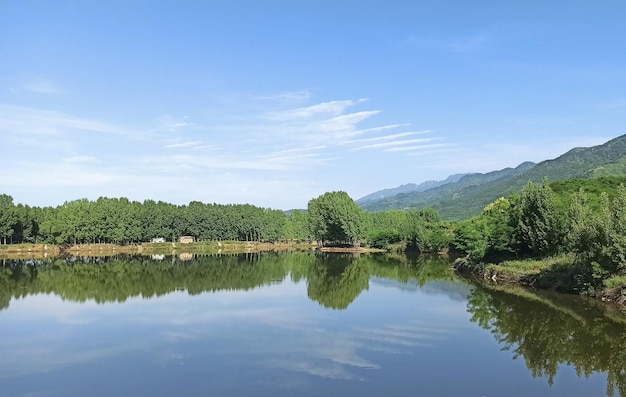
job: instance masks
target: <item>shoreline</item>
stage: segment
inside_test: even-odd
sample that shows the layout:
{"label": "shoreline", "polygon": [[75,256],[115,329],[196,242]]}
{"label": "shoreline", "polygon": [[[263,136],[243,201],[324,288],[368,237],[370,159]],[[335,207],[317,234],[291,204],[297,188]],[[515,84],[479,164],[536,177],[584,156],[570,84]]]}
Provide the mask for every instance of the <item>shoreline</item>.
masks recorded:
{"label": "shoreline", "polygon": [[230,241],[211,241],[212,242],[176,243],[145,243],[124,245],[108,244],[87,244],[65,245],[39,244],[20,244],[0,246],[0,259],[39,259],[57,256],[105,256],[119,254],[133,254],[140,255],[165,254],[178,255],[182,253],[241,253],[264,252],[293,250],[298,251],[315,250],[316,244],[298,242],[270,243]]}
{"label": "shoreline", "polygon": [[[357,247],[318,247],[315,242],[282,242],[272,243],[229,241],[210,241],[212,242],[176,243],[148,243],[124,245],[106,244],[83,244],[71,245],[31,244],[0,245],[0,260],[44,259],[49,257],[88,256],[100,257],[120,254],[137,255],[229,254],[262,252],[309,251],[332,253],[346,253],[353,254],[386,252],[385,250]],[[534,289],[550,290],[561,293],[586,296],[608,303],[615,304],[622,308],[626,307],[626,287],[605,288],[593,292],[576,290],[572,283],[573,274],[569,268],[571,257],[558,257],[541,260],[527,260],[511,261],[500,264],[473,263],[464,258],[457,258],[454,263],[455,272],[463,276],[481,280],[488,283],[500,283]]]}
{"label": "shoreline", "polygon": [[119,254],[142,255],[173,255],[206,253],[210,254],[229,253],[275,252],[284,251],[305,251],[358,253],[385,252],[384,250],[359,247],[357,248],[320,247],[314,242],[279,242],[271,243],[231,241],[211,241],[209,242],[179,243],[145,243],[124,245],[108,244],[86,244],[64,245],[40,244],[26,244],[0,245],[0,259],[40,259],[58,256],[106,256]]}
{"label": "shoreline", "polygon": [[458,258],[454,263],[455,272],[463,276],[470,277],[489,284],[496,284],[501,283],[505,285],[517,286],[529,289],[538,289],[560,293],[581,296],[615,305],[623,309],[626,308],[626,287],[605,288],[589,291],[579,290],[574,283],[575,275],[569,267],[571,263],[569,257],[564,257],[550,258],[542,260],[526,260],[512,261],[504,264],[480,263],[473,263],[464,258]]}

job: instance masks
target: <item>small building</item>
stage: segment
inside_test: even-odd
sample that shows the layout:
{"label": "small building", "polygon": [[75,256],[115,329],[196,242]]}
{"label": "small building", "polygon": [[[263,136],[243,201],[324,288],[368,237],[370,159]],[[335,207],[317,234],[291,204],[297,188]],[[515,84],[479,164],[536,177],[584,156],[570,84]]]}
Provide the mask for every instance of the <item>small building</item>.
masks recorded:
{"label": "small building", "polygon": [[151,243],[164,243],[166,242],[165,238],[160,237],[158,238],[153,238],[151,241]]}
{"label": "small building", "polygon": [[195,242],[195,238],[192,236],[181,236],[179,239],[179,243],[183,244],[187,244]]}

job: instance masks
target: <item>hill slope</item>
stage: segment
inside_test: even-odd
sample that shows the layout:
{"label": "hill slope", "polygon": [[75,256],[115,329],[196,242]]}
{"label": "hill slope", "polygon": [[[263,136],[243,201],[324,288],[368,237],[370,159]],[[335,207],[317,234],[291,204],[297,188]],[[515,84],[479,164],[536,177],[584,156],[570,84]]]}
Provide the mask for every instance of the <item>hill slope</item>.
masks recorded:
{"label": "hill slope", "polygon": [[471,174],[462,178],[457,182],[420,192],[407,193],[365,204],[362,208],[372,211],[392,209],[432,207],[438,210],[444,219],[462,219],[477,214],[489,203],[502,196],[507,196],[514,192],[519,192],[528,181],[541,182],[544,178],[553,181],[575,178],[587,178],[596,176],[619,175],[626,173],[626,134],[600,145],[588,148],[575,148],[554,159],[544,161],[533,166],[526,162],[513,169],[510,168],[485,174]]}
{"label": "hill slope", "polygon": [[507,168],[500,170],[489,172],[484,174],[480,173],[467,174],[461,178],[456,182],[443,185],[420,192],[403,193],[373,202],[362,203],[361,207],[366,210],[375,211],[393,209],[398,209],[421,208],[427,206],[432,206],[438,200],[443,197],[452,197],[465,190],[472,190],[499,179],[513,176],[525,172],[536,165],[530,162],[525,162],[514,168]]}
{"label": "hill slope", "polygon": [[395,196],[399,194],[403,194],[415,192],[422,192],[443,185],[456,182],[464,176],[469,174],[454,174],[441,181],[426,181],[419,184],[412,183],[400,185],[399,187],[381,190],[370,194],[356,200],[356,203],[360,205],[365,203],[372,202]]}

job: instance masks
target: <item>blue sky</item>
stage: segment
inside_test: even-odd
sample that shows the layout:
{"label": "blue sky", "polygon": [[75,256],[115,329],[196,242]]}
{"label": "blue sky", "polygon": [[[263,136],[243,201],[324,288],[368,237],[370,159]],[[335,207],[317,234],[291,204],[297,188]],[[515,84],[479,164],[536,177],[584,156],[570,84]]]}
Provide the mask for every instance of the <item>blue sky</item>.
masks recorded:
{"label": "blue sky", "polygon": [[594,145],[626,133],[626,1],[296,1],[53,1],[0,0],[0,142],[3,164],[0,192],[12,195],[15,201],[32,205],[57,205],[77,198],[124,197],[141,201],[148,198],[182,204],[195,200],[213,203],[245,203],[281,209],[305,208],[308,200],[327,191],[345,190],[355,199],[375,191],[407,183],[444,178],[456,172],[483,172],[557,156],[574,147]]}

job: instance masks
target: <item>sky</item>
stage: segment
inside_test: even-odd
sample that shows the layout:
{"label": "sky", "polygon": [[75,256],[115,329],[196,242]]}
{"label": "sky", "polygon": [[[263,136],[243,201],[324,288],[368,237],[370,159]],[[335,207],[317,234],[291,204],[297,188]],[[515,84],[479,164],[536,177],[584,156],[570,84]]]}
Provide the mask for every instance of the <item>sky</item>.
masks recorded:
{"label": "sky", "polygon": [[576,1],[470,1],[266,0],[262,1],[0,0],[0,192],[11,195],[15,202],[46,207],[81,198],[124,197],[135,200],[155,199],[182,205],[196,200],[208,203],[245,203],[278,209],[305,208],[309,200],[329,191],[345,190],[353,199],[402,184],[445,179],[449,174],[488,171],[554,158],[574,147],[596,145],[626,133],[626,3],[622,0]]}

